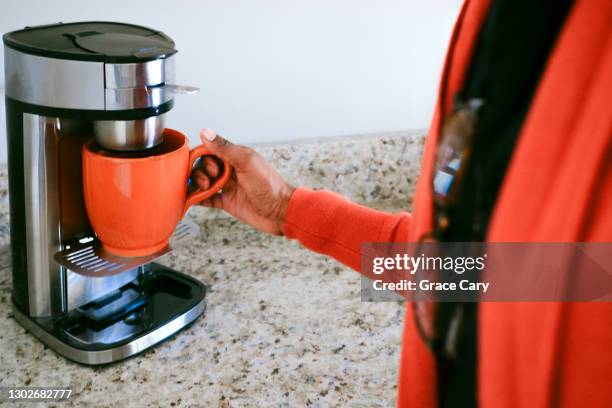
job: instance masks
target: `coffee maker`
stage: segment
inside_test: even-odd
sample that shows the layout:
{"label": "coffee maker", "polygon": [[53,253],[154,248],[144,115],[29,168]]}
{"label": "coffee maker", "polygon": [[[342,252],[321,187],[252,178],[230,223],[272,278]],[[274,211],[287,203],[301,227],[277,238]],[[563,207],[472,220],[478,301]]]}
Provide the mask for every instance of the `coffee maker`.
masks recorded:
{"label": "coffee maker", "polygon": [[165,117],[172,108],[175,94],[193,89],[174,85],[176,49],[173,41],[162,32],[137,25],[106,22],[80,22],[31,27],[3,35],[4,42],[13,290],[13,313],[16,320],[47,346],[69,359],[87,365],[107,364],[136,354],[168,338],[197,319],[204,312],[206,287],[197,280],[152,261],[193,238],[199,231],[194,224],[183,221],[176,229],[167,247],[152,256],[122,259],[104,251],[89,223],[83,198],[81,148],[92,136],[116,150],[146,149],[156,144],[163,131]]}

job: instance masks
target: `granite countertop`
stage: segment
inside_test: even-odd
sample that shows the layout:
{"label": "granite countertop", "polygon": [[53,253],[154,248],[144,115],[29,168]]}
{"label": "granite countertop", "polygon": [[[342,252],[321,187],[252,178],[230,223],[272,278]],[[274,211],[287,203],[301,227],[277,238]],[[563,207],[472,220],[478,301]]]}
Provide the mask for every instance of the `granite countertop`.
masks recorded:
{"label": "granite countertop", "polygon": [[[164,406],[345,406],[394,406],[403,319],[403,305],[396,303],[368,303],[360,301],[360,275],[330,259],[304,250],[296,242],[261,234],[215,210],[194,207],[189,216],[200,224],[201,230],[197,240],[161,258],[161,263],[182,271],[211,285],[206,314],[177,336],[138,356],[110,366],[91,368],[70,362],[48,349],[16,323],[10,309],[11,275],[6,184],[6,172],[0,172],[0,384],[18,386],[65,386],[75,389],[69,405]],[[408,207],[418,169],[423,137],[418,134],[399,133],[321,143],[311,142],[257,148],[283,175],[297,184],[335,190],[358,202],[390,210]]]}

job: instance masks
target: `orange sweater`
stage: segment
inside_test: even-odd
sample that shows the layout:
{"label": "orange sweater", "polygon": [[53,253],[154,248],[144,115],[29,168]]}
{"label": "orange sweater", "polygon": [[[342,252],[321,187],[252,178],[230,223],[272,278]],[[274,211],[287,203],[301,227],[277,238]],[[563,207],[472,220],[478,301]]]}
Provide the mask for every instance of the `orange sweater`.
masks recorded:
{"label": "orange sweater", "polygon": [[[495,242],[612,242],[612,111],[609,100],[612,87],[612,4],[609,0],[577,0],[568,17],[546,66],[505,176],[489,227],[488,240]],[[482,407],[612,406],[610,383],[612,376],[612,303],[491,303],[479,305],[478,400]],[[432,206],[431,191],[432,162],[441,121],[451,110],[451,98],[461,86],[475,40],[489,5],[489,0],[467,0],[463,7],[453,32],[439,89],[438,102],[428,137],[413,212],[394,215],[355,205],[333,193],[298,189],[291,198],[284,230],[287,237],[299,240],[306,248],[331,256],[358,271],[360,264],[360,246],[362,242],[414,241],[431,229]],[[408,306],[398,387],[398,407],[436,407],[436,381],[433,357],[418,335]]]}

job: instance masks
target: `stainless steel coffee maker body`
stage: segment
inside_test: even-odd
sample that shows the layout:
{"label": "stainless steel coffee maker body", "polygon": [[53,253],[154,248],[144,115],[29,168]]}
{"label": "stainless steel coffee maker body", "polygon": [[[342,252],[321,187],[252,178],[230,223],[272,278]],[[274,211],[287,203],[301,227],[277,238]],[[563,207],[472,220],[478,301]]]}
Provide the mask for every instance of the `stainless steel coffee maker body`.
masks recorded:
{"label": "stainless steel coffee maker body", "polygon": [[[174,101],[174,63],[176,51],[172,40],[160,32],[143,27],[118,23],[87,22],[27,28],[6,34],[4,40],[13,287],[12,295],[15,319],[48,346],[70,359],[85,364],[105,364],[131,356],[167,338],[200,316],[204,310],[205,288],[200,282],[152,262],[155,257],[118,260],[101,251],[88,219],[83,196],[81,165],[81,150],[84,143],[93,137],[105,148],[122,151],[147,149],[160,142],[166,116]],[[177,229],[179,238],[185,239],[194,233],[194,226],[180,225]]]}

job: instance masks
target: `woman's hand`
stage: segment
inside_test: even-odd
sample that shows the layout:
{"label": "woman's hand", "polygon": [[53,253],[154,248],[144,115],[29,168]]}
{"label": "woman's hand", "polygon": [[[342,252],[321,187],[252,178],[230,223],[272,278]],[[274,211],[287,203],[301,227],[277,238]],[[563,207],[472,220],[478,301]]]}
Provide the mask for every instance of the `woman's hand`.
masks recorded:
{"label": "woman's hand", "polygon": [[[253,149],[245,146],[235,145],[208,129],[204,129],[199,133],[202,144],[216,156],[228,162],[234,169],[234,173],[228,183],[224,186],[223,191],[202,202],[202,205],[222,209],[238,219],[261,231],[276,235],[282,235],[289,200],[295,188],[288,183]],[[192,181],[201,189],[208,189],[214,180],[220,173],[220,166],[212,156],[204,156],[201,167],[193,170],[191,176]]]}

